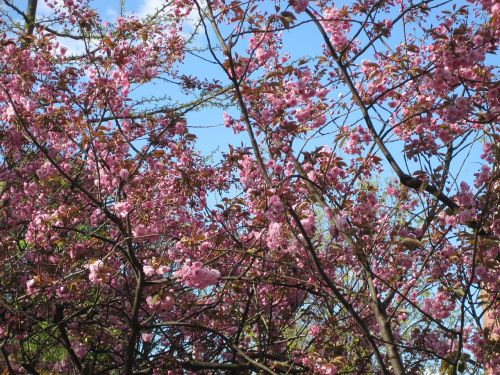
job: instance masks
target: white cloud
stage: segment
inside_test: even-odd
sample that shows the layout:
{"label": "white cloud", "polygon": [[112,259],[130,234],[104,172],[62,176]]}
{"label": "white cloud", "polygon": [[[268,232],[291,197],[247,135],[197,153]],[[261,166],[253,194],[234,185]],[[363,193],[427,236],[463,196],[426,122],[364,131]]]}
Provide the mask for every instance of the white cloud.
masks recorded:
{"label": "white cloud", "polygon": [[148,15],[152,15],[157,11],[161,9],[166,5],[166,1],[164,0],[145,0],[138,8],[136,12],[134,12],[137,17],[140,18],[144,18],[148,16]]}

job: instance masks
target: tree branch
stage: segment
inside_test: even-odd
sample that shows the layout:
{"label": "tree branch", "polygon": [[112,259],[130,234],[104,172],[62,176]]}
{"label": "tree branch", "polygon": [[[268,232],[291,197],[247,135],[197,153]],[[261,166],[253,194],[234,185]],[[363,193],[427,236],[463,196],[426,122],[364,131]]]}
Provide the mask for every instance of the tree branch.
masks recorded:
{"label": "tree branch", "polygon": [[315,15],[307,8],[306,12],[312,20],[313,19],[323,38],[332,56],[339,67],[343,79],[349,88],[354,100],[360,109],[369,131],[382,153],[397,175],[401,184],[409,188],[419,191],[424,190],[433,195],[439,200],[451,209],[458,209],[459,207],[455,202],[440,191],[437,187],[410,175],[406,174],[397,163],[377,132],[366,107],[350,76],[346,66],[341,60],[330,40],[327,33]]}
{"label": "tree branch", "polygon": [[24,28],[26,37],[27,36],[31,36],[33,33],[35,25],[36,12],[37,8],[37,4],[38,0],[29,0],[28,3],[26,14],[26,20]]}

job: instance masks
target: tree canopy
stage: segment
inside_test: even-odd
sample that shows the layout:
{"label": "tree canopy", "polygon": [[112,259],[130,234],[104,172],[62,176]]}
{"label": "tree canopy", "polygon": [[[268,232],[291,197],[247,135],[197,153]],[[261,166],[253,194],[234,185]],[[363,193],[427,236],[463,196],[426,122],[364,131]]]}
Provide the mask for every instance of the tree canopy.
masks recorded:
{"label": "tree canopy", "polygon": [[159,2],[158,8],[141,17],[127,12],[124,0],[119,17],[106,17],[98,1],[48,0],[2,1],[0,12],[0,369],[6,374],[362,374],[476,374],[500,372],[498,276],[500,255],[499,135],[500,90],[494,60],[500,34],[500,2],[496,0],[462,1],[357,0],[342,2],[322,0],[176,0]]}

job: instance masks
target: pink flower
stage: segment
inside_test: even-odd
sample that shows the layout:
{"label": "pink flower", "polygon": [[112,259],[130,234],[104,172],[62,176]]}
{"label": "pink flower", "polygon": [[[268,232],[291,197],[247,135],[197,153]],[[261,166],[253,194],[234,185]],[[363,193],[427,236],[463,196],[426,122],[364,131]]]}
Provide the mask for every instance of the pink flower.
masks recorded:
{"label": "pink flower", "polygon": [[122,180],[126,180],[127,179],[129,175],[129,171],[126,169],[122,169],[121,171],[120,169],[119,175]]}
{"label": "pink flower", "polygon": [[228,128],[230,128],[234,123],[235,122],[233,117],[232,117],[228,114],[225,112],[223,112],[223,117],[224,125]]}
{"label": "pink flower", "polygon": [[87,265],[87,267],[90,271],[89,275],[89,279],[92,283],[96,284],[100,284],[104,281],[101,274],[104,267],[104,264],[102,260],[97,260],[94,262]]}
{"label": "pink flower", "polygon": [[268,202],[269,206],[266,215],[269,220],[269,221],[274,222],[281,223],[284,219],[283,213],[284,211],[284,206],[280,199],[277,195],[274,195],[270,197]]}
{"label": "pink flower", "polygon": [[168,295],[162,299],[161,295],[156,295],[154,296],[148,296],[146,299],[146,303],[149,309],[154,309],[158,308],[160,310],[171,310],[174,305],[174,300],[172,296]]}
{"label": "pink flower", "polygon": [[90,223],[92,226],[96,226],[104,220],[105,216],[100,209],[95,209],[92,213],[90,217]]}
{"label": "pink flower", "polygon": [[78,342],[74,342],[72,345],[74,351],[78,358],[83,358],[87,352],[87,350],[85,346],[82,343]]}
{"label": "pink flower", "polygon": [[337,229],[341,232],[344,232],[348,230],[349,228],[349,224],[347,218],[344,216],[338,216],[335,221],[335,225]]}
{"label": "pink flower", "polygon": [[314,325],[310,327],[309,332],[312,336],[316,337],[320,333],[321,329],[318,325]]}
{"label": "pink flower", "polygon": [[343,20],[347,17],[341,15],[341,10],[336,8],[326,8],[323,12],[323,16],[326,21],[322,21],[323,26],[327,32],[331,33],[331,41],[334,47],[339,49],[345,47],[348,42],[346,35],[350,30],[350,22]]}
{"label": "pink flower", "polygon": [[162,276],[166,273],[169,272],[170,268],[167,266],[163,265],[159,267],[158,266],[157,272],[156,270],[157,275]]}
{"label": "pink flower", "polygon": [[151,266],[148,265],[143,267],[144,274],[146,274],[148,276],[154,275],[155,273],[155,269]]}
{"label": "pink flower", "polygon": [[191,261],[188,260],[181,269],[175,272],[174,275],[180,278],[186,286],[195,288],[199,289],[203,289],[211,285],[215,285],[220,277],[220,271],[206,267],[205,268],[201,262],[195,262],[191,264]]}
{"label": "pink flower", "polygon": [[468,100],[466,98],[462,97],[457,97],[455,100],[455,104],[459,109],[463,109],[467,106],[468,102]]}
{"label": "pink flower", "polygon": [[27,288],[28,294],[32,294],[36,293],[36,282],[35,278],[28,280],[26,284]]}
{"label": "pink flower", "polygon": [[255,54],[256,58],[259,62],[261,64],[265,64],[266,61],[271,57],[272,53],[260,47],[256,49]]}
{"label": "pink flower", "polygon": [[495,3],[492,8],[491,7],[490,14],[493,15],[500,14],[500,3]]}
{"label": "pink flower", "polygon": [[122,218],[125,218],[131,210],[132,207],[130,203],[128,202],[117,202],[116,204],[115,202],[114,208],[116,215]]}
{"label": "pink flower", "polygon": [[151,333],[142,333],[141,337],[144,342],[151,342],[151,339],[152,341],[154,335]]}
{"label": "pink flower", "polygon": [[169,295],[162,299],[162,300],[160,304],[160,308],[164,310],[168,310],[172,308],[174,305],[174,298],[173,300],[172,296]]}
{"label": "pink flower", "polygon": [[184,134],[186,131],[186,122],[183,120],[176,122],[174,129],[175,134],[179,134],[177,135]]}
{"label": "pink flower", "polygon": [[322,365],[320,366],[316,366],[315,368],[318,373],[318,374],[325,375],[336,375],[337,373],[337,369],[335,366],[329,365]]}
{"label": "pink flower", "polygon": [[41,179],[47,178],[54,174],[55,170],[55,169],[47,160],[36,172],[37,176]]}
{"label": "pink flower", "polygon": [[270,249],[275,250],[285,243],[282,236],[281,235],[281,224],[276,222],[273,222],[269,224],[267,237],[267,245]]}
{"label": "pink flower", "polygon": [[482,184],[487,182],[490,177],[490,174],[491,170],[488,166],[484,165],[481,168],[481,172],[479,172],[473,175],[476,177],[474,184],[478,189]]}
{"label": "pink flower", "polygon": [[147,67],[145,70],[145,77],[148,79],[154,78],[156,76],[157,72],[157,71],[156,67]]}

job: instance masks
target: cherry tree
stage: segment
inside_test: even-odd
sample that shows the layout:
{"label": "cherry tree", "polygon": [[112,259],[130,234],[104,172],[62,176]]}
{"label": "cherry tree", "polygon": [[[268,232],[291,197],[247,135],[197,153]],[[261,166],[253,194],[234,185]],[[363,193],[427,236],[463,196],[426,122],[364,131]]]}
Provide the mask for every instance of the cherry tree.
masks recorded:
{"label": "cherry tree", "polygon": [[180,0],[168,1],[142,18],[122,9],[120,17],[107,19],[96,1],[2,1],[0,24],[0,277],[0,362],[3,373],[160,374],[206,373],[321,374],[496,373],[500,368],[498,283],[500,220],[498,123],[500,99],[494,57],[500,35],[500,1],[453,1],[361,0],[346,2],[295,0]]}

